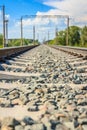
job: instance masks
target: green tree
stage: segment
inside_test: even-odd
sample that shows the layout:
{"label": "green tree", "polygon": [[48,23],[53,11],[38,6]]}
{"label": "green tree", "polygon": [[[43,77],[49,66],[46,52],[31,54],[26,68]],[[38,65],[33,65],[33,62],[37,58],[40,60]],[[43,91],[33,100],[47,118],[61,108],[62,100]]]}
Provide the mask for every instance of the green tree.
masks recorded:
{"label": "green tree", "polygon": [[0,34],[0,49],[3,45],[3,36],[4,35]]}
{"label": "green tree", "polygon": [[55,39],[57,44],[62,45],[66,45],[66,31],[64,30],[59,32],[57,37]]}
{"label": "green tree", "polygon": [[63,31],[59,31],[57,36],[52,40],[49,41],[49,44],[62,45],[66,45],[66,31],[64,29]]}
{"label": "green tree", "polygon": [[75,26],[70,26],[69,29],[69,45],[74,46],[76,44],[78,44],[79,46],[81,38],[80,37],[80,33],[81,29],[79,27]]}
{"label": "green tree", "polygon": [[87,26],[84,26],[82,29],[81,34],[81,38],[82,46],[86,46],[87,42]]}

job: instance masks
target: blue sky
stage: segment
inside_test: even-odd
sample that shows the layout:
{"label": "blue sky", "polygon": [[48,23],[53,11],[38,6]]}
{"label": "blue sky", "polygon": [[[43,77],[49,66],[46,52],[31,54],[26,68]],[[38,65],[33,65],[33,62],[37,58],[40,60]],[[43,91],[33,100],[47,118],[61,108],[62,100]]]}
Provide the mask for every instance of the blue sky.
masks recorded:
{"label": "blue sky", "polygon": [[[48,10],[55,8],[48,5],[43,4],[43,0],[38,1],[40,0],[0,0],[0,5],[5,5],[5,10],[6,16],[9,20],[9,38],[11,37],[13,38],[20,37],[20,27],[15,24],[18,24],[18,20],[22,17],[20,16],[28,15],[32,15],[30,14],[36,15],[38,11],[39,12],[45,12],[50,11]],[[25,30],[25,34],[24,37],[28,37],[26,33],[27,33],[27,30]],[[0,30],[1,30],[0,34],[2,31],[2,26]],[[33,31],[29,32],[29,33],[33,33],[31,32]],[[1,12],[1,8],[0,10]],[[14,29],[13,27],[14,25]],[[2,19],[1,20],[2,22]]]}
{"label": "blue sky", "polygon": [[[9,32],[9,38],[20,38],[20,23],[19,18],[20,20],[21,16],[28,15],[32,15],[30,14],[37,15],[68,15],[70,18],[70,25],[74,25],[81,26],[87,25],[87,1],[85,0],[0,0],[0,5],[5,5],[6,18],[10,19],[9,20],[9,24],[8,28]],[[59,19],[37,19],[39,18],[32,19],[26,18],[28,19],[24,19],[23,22],[24,28],[23,26],[24,32],[24,37],[27,38],[32,38],[32,33],[33,35],[32,29],[33,24],[38,24],[36,25],[37,33],[41,33],[39,34],[39,38],[40,37],[43,39],[48,36],[44,36],[47,35],[48,31],[50,32],[50,38],[53,38],[55,35],[55,27],[57,27],[59,31],[66,28],[66,20],[65,18]],[[0,33],[2,33],[2,22],[1,7],[0,10]],[[36,35],[37,36],[38,34],[36,34]]]}
{"label": "blue sky", "polygon": [[35,14],[39,11],[42,12],[40,11],[46,12],[52,8],[53,7],[47,6],[49,5],[44,5],[41,1],[37,0],[0,0],[0,5],[5,5],[6,9],[6,13],[10,15],[11,18],[19,18],[23,15],[24,15],[28,14],[26,15]]}

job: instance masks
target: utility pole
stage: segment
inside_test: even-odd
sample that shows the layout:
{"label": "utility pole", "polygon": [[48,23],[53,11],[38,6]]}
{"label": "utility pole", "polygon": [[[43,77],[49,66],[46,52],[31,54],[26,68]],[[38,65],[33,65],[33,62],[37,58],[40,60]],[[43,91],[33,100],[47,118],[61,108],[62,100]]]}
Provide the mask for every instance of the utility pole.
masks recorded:
{"label": "utility pole", "polygon": [[49,42],[49,30],[48,32],[48,44]]}
{"label": "utility pole", "polygon": [[23,46],[23,20],[21,16],[21,46]]}
{"label": "utility pole", "polygon": [[57,42],[58,30],[56,26],[55,31],[55,44],[57,44]]}
{"label": "utility pole", "polygon": [[39,43],[39,33],[37,33],[37,39]]}
{"label": "utility pole", "polygon": [[3,4],[2,9],[3,21],[3,49],[5,46],[5,6]]}
{"label": "utility pole", "polygon": [[55,31],[55,37],[59,36],[58,35],[58,28],[56,26]]}
{"label": "utility pole", "polygon": [[69,44],[69,15],[67,18],[67,31],[66,42],[67,47]]}
{"label": "utility pole", "polygon": [[5,39],[5,47],[9,46],[8,45],[8,20],[5,20],[5,29],[6,27],[5,34],[6,38]]}
{"label": "utility pole", "polygon": [[33,44],[35,44],[35,26],[33,26]]}

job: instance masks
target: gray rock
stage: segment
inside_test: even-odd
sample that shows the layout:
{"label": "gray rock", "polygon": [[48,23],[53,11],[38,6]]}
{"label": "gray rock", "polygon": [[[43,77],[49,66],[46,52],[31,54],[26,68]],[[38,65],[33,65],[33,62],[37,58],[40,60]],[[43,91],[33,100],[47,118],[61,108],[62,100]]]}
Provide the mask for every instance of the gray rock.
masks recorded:
{"label": "gray rock", "polygon": [[48,121],[46,121],[45,124],[46,129],[48,130],[52,130],[51,127],[51,123]]}
{"label": "gray rock", "polygon": [[35,124],[31,126],[31,130],[45,130],[45,126],[41,123],[37,124]]}
{"label": "gray rock", "polygon": [[25,130],[31,130],[31,126],[27,125],[26,125],[24,129]]}
{"label": "gray rock", "polygon": [[71,130],[69,128],[62,124],[57,124],[55,128],[55,130]]}
{"label": "gray rock", "polygon": [[73,81],[73,83],[77,84],[81,84],[81,81],[78,77],[78,79]]}
{"label": "gray rock", "polygon": [[22,100],[23,105],[27,105],[25,104],[28,103],[29,100],[28,99],[26,96],[27,95],[22,94],[20,97],[21,102]]}
{"label": "gray rock", "polygon": [[13,126],[20,125],[20,122],[13,118],[9,117],[5,118],[4,118],[2,122],[1,121],[2,126]]}
{"label": "gray rock", "polygon": [[77,72],[80,73],[84,73],[85,71],[85,69],[83,68],[79,69],[77,69]]}
{"label": "gray rock", "polygon": [[[78,119],[79,123],[82,125],[87,125],[87,118],[82,118],[84,119]],[[87,117],[87,116],[86,115],[86,117]]]}
{"label": "gray rock", "polygon": [[77,128],[79,126],[78,117],[75,118],[73,124],[74,122],[74,128]]}
{"label": "gray rock", "polygon": [[9,94],[8,98],[11,100],[13,100],[19,98],[19,93],[16,93],[16,92],[12,94]]}
{"label": "gray rock", "polygon": [[53,79],[57,79],[58,78],[58,74],[55,74],[53,77]]}
{"label": "gray rock", "polygon": [[87,125],[83,125],[82,128],[83,126],[83,130],[87,130]]}
{"label": "gray rock", "polygon": [[2,107],[12,107],[10,100],[5,99],[0,105]]}
{"label": "gray rock", "polygon": [[36,122],[31,118],[26,116],[25,118],[24,116],[23,122],[27,125],[32,125]]}
{"label": "gray rock", "polygon": [[5,69],[1,64],[0,66],[0,70],[4,71]]}
{"label": "gray rock", "polygon": [[82,90],[87,90],[87,86],[83,86],[85,87],[82,87]]}
{"label": "gray rock", "polygon": [[78,105],[85,106],[87,105],[87,99],[83,99],[82,101],[78,102]]}
{"label": "gray rock", "polygon": [[61,123],[57,120],[50,120],[51,125],[51,129],[53,129],[53,130],[57,128],[55,127]]}
{"label": "gray rock", "polygon": [[34,105],[33,106],[29,106],[28,109],[28,111],[38,111],[38,109],[39,111],[38,106]]}
{"label": "gray rock", "polygon": [[74,127],[73,122],[69,122],[71,121],[67,122],[64,122],[64,125],[70,129],[68,130],[74,130]]}
{"label": "gray rock", "polygon": [[17,125],[16,127],[15,125],[15,130],[24,130],[23,126],[19,125]]}
{"label": "gray rock", "polygon": [[36,98],[35,94],[31,94],[33,93],[29,94],[29,100],[35,100]]}

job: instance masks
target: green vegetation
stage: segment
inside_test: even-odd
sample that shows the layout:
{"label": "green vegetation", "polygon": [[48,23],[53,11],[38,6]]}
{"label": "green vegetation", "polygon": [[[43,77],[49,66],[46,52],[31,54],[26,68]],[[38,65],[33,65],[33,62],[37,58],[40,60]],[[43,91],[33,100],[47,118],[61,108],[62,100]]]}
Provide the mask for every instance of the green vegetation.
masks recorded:
{"label": "green vegetation", "polygon": [[[9,39],[8,46],[8,47],[17,46],[21,46],[21,39]],[[23,45],[32,45],[33,44],[33,40],[31,39],[23,39]],[[37,40],[35,40],[34,44],[35,42],[35,44],[39,44]]]}
{"label": "green vegetation", "polygon": [[9,39],[8,43],[8,47],[16,46],[20,46],[21,41],[19,40],[21,39]]}
{"label": "green vegetation", "polygon": [[4,47],[3,46],[3,36],[4,35],[0,34],[0,48]]}
{"label": "green vegetation", "polygon": [[[9,39],[8,42],[8,47],[21,46],[21,39]],[[23,45],[30,45],[35,44],[39,44],[38,40],[35,40],[33,44],[33,40],[31,39],[23,39]],[[3,36],[4,35],[0,34],[0,48],[3,48]]]}
{"label": "green vegetation", "polygon": [[[69,41],[68,40],[69,44],[68,45],[71,46],[72,46],[87,47],[87,26],[85,26],[82,28],[81,28],[77,26],[70,26],[68,30],[69,32],[69,37],[68,35]],[[67,43],[66,43],[67,29],[61,31],[59,31],[58,34],[55,39],[49,41],[48,43],[50,44],[63,45],[67,45]]]}
{"label": "green vegetation", "polygon": [[86,46],[87,48],[87,26],[83,27],[81,34],[82,33],[81,37],[82,45],[82,46]]}
{"label": "green vegetation", "polygon": [[77,44],[79,46],[81,40],[79,39],[81,39],[80,36],[81,29],[79,27],[75,26],[71,26],[70,28],[69,26],[69,45],[74,46]]}
{"label": "green vegetation", "polygon": [[[68,38],[69,38],[68,40],[69,44],[68,45],[71,46],[72,46],[87,47],[87,26],[85,26],[82,28],[81,28],[77,26],[70,26],[68,30],[69,33]],[[57,31],[57,36],[52,40],[47,41],[48,44],[52,44],[55,45],[53,44],[60,45],[67,45],[67,42],[66,44],[67,29],[63,30],[62,30],[58,32]],[[8,42],[8,47],[17,46],[21,46],[21,39],[9,39]],[[23,39],[23,45],[26,45],[39,44],[38,40],[34,40],[36,41],[33,43],[33,39]],[[0,48],[4,47],[3,46],[3,36],[4,35],[0,34]]]}

